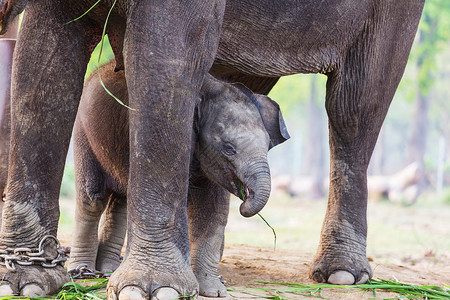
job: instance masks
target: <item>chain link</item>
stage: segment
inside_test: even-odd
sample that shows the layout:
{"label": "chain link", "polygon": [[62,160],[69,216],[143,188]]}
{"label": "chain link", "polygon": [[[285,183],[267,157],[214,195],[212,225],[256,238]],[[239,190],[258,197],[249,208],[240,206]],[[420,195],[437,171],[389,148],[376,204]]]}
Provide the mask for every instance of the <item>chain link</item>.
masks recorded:
{"label": "chain link", "polygon": [[[55,237],[51,235],[45,235],[41,240],[39,244],[38,248],[33,248],[23,247],[11,249],[0,249],[0,263],[5,265],[8,270],[15,273],[16,269],[15,263],[22,266],[39,265],[46,268],[53,268],[59,265],[63,266],[65,261],[67,260],[66,255],[66,250],[61,247],[59,240]],[[57,254],[55,258],[44,257],[44,242],[48,240],[53,240],[56,242],[56,246]]]}
{"label": "chain link", "polygon": [[[53,268],[59,265],[63,266],[70,254],[71,248],[69,247],[62,247],[58,239],[51,235],[47,235],[42,238],[39,244],[38,248],[32,248],[24,247],[16,248],[0,249],[0,264],[6,265],[6,268],[12,272],[16,272],[16,264],[22,266],[39,265],[45,268]],[[78,265],[75,269],[68,270],[69,275],[74,279],[109,278],[112,274],[94,270],[87,267],[87,264]],[[44,248],[43,250],[44,242],[48,239],[53,239],[56,243],[57,256],[53,258],[44,257]],[[120,260],[122,261],[123,257],[121,255]]]}
{"label": "chain link", "polygon": [[93,270],[87,267],[87,264],[80,264],[82,265],[78,265],[75,269],[68,270],[69,275],[74,279],[85,279],[104,278],[109,278],[111,274],[112,273],[106,273],[99,271]]}

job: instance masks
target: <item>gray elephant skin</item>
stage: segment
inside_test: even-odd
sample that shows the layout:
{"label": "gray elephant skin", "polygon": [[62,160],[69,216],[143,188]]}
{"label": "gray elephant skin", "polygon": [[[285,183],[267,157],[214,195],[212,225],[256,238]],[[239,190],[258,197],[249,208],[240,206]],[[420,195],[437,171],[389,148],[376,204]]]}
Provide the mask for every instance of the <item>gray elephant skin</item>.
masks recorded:
{"label": "gray elephant skin", "polygon": [[[242,199],[244,193],[267,203],[271,184],[269,166],[267,160],[267,150],[288,138],[278,105],[267,96],[253,94],[244,87],[231,85],[217,80],[210,75],[205,77],[200,93],[202,99],[197,105],[191,159],[188,201],[188,212],[192,268],[199,283],[199,295],[213,297],[226,296],[226,289],[218,277],[217,270],[223,248],[225,226],[228,221],[229,191]],[[74,127],[75,176],[77,191],[77,204],[69,270],[85,263],[89,268],[112,273],[118,266],[126,231],[126,202],[129,160],[128,109],[118,103],[105,91],[96,72],[85,83]],[[124,71],[113,72],[114,66],[110,63],[99,70],[104,86],[128,105],[128,94]],[[103,217],[98,236],[97,231],[102,213]]]}
{"label": "gray elephant skin", "polygon": [[[204,78],[208,71],[231,82],[240,82],[256,93],[267,93],[280,76],[298,73],[322,73],[328,76],[325,106],[329,117],[331,164],[329,202],[318,249],[309,274],[315,281],[345,284],[365,282],[372,274],[366,255],[367,167],[382,123],[404,70],[425,0],[338,0],[320,1],[194,0],[182,4],[178,1],[134,1],[118,0],[111,14],[107,30],[117,59],[117,69],[125,68],[130,106],[135,109],[129,113],[130,161],[127,199],[127,256],[108,282],[108,298],[115,299],[154,297],[160,299],[196,293],[198,286],[190,265],[187,225],[187,202],[192,131],[195,104]],[[14,58],[12,81],[12,127],[6,198],[4,205],[0,244],[2,248],[35,247],[44,235],[57,233],[58,195],[66,153],[81,93],[86,65],[94,45],[98,43],[112,0],[101,1],[86,15],[75,22],[67,23],[87,11],[95,2],[88,0],[1,0],[0,31],[5,32],[7,24],[27,5]],[[62,267],[47,269],[34,265],[10,271],[1,266],[0,276],[7,278],[0,287],[0,294],[20,293],[24,295],[53,293],[68,279]],[[245,215],[253,215],[262,208],[259,203],[249,203]]]}

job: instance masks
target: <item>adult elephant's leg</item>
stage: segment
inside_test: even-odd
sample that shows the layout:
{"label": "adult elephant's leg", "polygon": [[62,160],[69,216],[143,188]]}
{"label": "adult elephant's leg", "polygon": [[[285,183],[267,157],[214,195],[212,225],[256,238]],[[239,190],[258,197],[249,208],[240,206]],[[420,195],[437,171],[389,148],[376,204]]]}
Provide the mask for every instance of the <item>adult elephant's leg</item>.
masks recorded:
{"label": "adult elephant's leg", "polygon": [[[60,184],[73,123],[82,88],[85,70],[89,57],[87,50],[87,40],[82,27],[83,22],[74,23],[70,26],[63,26],[64,22],[74,17],[66,15],[54,1],[46,1],[45,5],[39,1],[30,1],[25,14],[15,52],[12,80],[12,122],[9,172],[6,195],[3,211],[3,222],[0,234],[0,249],[15,249],[21,247],[37,248],[43,237],[48,234],[56,236],[59,214],[58,200]],[[45,268],[36,265],[24,266],[14,263],[16,271],[10,271],[4,265],[0,265],[0,295],[18,293],[28,296],[51,294],[57,291],[69,278],[62,265],[52,268]],[[56,253],[55,243],[48,239],[43,244],[45,257],[55,257]]]}
{"label": "adult elephant's leg", "polygon": [[315,281],[342,284],[364,283],[371,277],[372,273],[366,254],[367,223],[366,219],[367,197],[367,168],[380,129],[395,91],[403,73],[422,9],[423,1],[391,1],[379,1],[371,19],[367,21],[359,38],[349,50],[338,69],[331,73],[328,80],[326,106],[329,119],[331,162],[329,199],[326,216],[322,229],[320,245],[311,268],[311,276]]}
{"label": "adult elephant's leg", "polygon": [[98,250],[96,262],[96,269],[105,272],[112,272],[116,270],[120,264],[120,257],[125,237],[127,225],[127,202],[126,198],[113,193],[109,201],[101,220],[98,241]]}
{"label": "adult elephant's leg", "polygon": [[194,107],[204,77],[211,66],[217,49],[224,6],[224,1],[208,1],[198,0],[186,2],[169,1],[138,1],[130,8],[124,46],[124,59],[130,106],[134,109],[129,112],[130,122],[130,167],[128,189],[128,229],[127,251],[125,259],[111,277],[108,287],[108,297],[112,298],[117,296],[121,299],[145,299],[151,294],[161,300],[197,293],[198,285],[190,265],[187,216],[187,200],[191,139]]}
{"label": "adult elephant's leg", "polygon": [[229,211],[229,200],[230,194],[226,190],[202,176],[197,178],[191,179],[189,190],[188,206],[189,226],[189,236],[193,271],[199,283],[199,291],[200,295],[210,297],[224,297],[227,295],[226,288],[218,277],[218,266],[223,253],[224,233]]}

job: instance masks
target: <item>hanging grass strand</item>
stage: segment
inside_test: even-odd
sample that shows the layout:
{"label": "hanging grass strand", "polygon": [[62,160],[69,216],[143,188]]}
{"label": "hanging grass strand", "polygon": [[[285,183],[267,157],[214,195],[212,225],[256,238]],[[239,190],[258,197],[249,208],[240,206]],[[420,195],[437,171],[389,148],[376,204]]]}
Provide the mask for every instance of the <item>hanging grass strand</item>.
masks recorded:
{"label": "hanging grass strand", "polygon": [[[265,218],[259,213],[257,215],[261,218],[268,227],[272,230],[274,238],[274,250],[276,249],[277,237],[275,229],[271,226]],[[245,196],[243,188],[243,185],[241,181],[239,181],[240,186],[240,190],[243,201],[245,201]]]}
{"label": "hanging grass strand", "polygon": [[103,29],[102,36],[100,44],[100,48],[98,57],[97,70],[100,82],[105,91],[112,97],[120,104],[125,107],[131,110],[135,110],[124,103],[109,90],[105,85],[101,77],[100,72],[100,61],[102,53],[104,41],[106,33],[106,29],[108,22],[110,16],[112,11],[116,4],[117,0],[115,0],[112,5],[107,15]]}
{"label": "hanging grass strand", "polygon": [[[105,85],[101,77],[99,69],[100,67],[100,62],[102,54],[104,42],[106,34],[106,28],[112,11],[116,4],[117,0],[115,0],[112,5],[107,15],[104,26],[103,27],[102,35],[100,43],[100,48],[98,57],[97,62],[97,71],[99,78],[100,83],[106,92],[120,104],[125,107],[131,110],[135,110],[130,107],[124,103],[109,90]],[[90,11],[102,0],[97,0],[91,7],[80,16],[77,18],[70,21],[66,23],[66,25],[78,20],[85,16]]]}
{"label": "hanging grass strand", "polygon": [[101,0],[98,0],[98,1],[94,3],[91,7],[80,16],[75,19],[72,20],[64,24],[66,25],[78,20],[85,16],[88,12],[92,10]]}

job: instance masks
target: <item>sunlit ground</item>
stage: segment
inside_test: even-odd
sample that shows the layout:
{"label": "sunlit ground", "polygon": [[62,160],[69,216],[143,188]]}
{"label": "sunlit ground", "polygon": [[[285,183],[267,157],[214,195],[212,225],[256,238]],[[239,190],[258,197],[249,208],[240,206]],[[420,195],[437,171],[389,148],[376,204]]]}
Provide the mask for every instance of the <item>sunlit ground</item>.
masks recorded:
{"label": "sunlit ground", "polygon": [[[370,202],[368,209],[368,237],[367,256],[375,258],[378,262],[391,263],[421,264],[425,262],[429,264],[438,264],[441,260],[450,258],[450,190],[445,190],[443,194],[439,196],[433,193],[424,194],[414,205],[407,207],[385,201]],[[326,208],[326,200],[306,200],[298,198],[292,198],[282,193],[274,193],[261,214],[271,225],[275,229],[277,236],[276,248],[281,249],[294,249],[300,252],[313,255],[319,242],[320,231]],[[240,200],[234,197],[231,200],[229,221],[226,230],[226,244],[244,244],[270,248],[274,248],[274,239],[272,231],[258,216],[251,218],[245,218],[239,215]],[[68,195],[61,198],[61,210],[60,233],[70,236],[73,226],[73,220],[75,201],[73,191],[73,178],[71,174],[66,174],[63,187]]]}
{"label": "sunlit ground", "polygon": [[[393,263],[408,262],[412,264],[419,263],[427,256],[427,263],[450,257],[450,203],[443,200],[436,201],[430,196],[426,196],[419,199],[418,203],[408,207],[383,201],[375,203],[370,202],[368,209],[368,235],[367,256],[375,258],[380,262]],[[315,253],[319,240],[322,223],[326,209],[326,200],[304,200],[290,197],[286,195],[272,197],[261,213],[276,231],[277,235],[277,248],[284,249],[295,249],[305,253]],[[239,215],[239,199],[234,198],[231,203],[229,220],[226,231],[226,243],[239,244],[247,244],[256,246],[273,247],[274,243],[272,231],[257,217],[245,219]]]}

